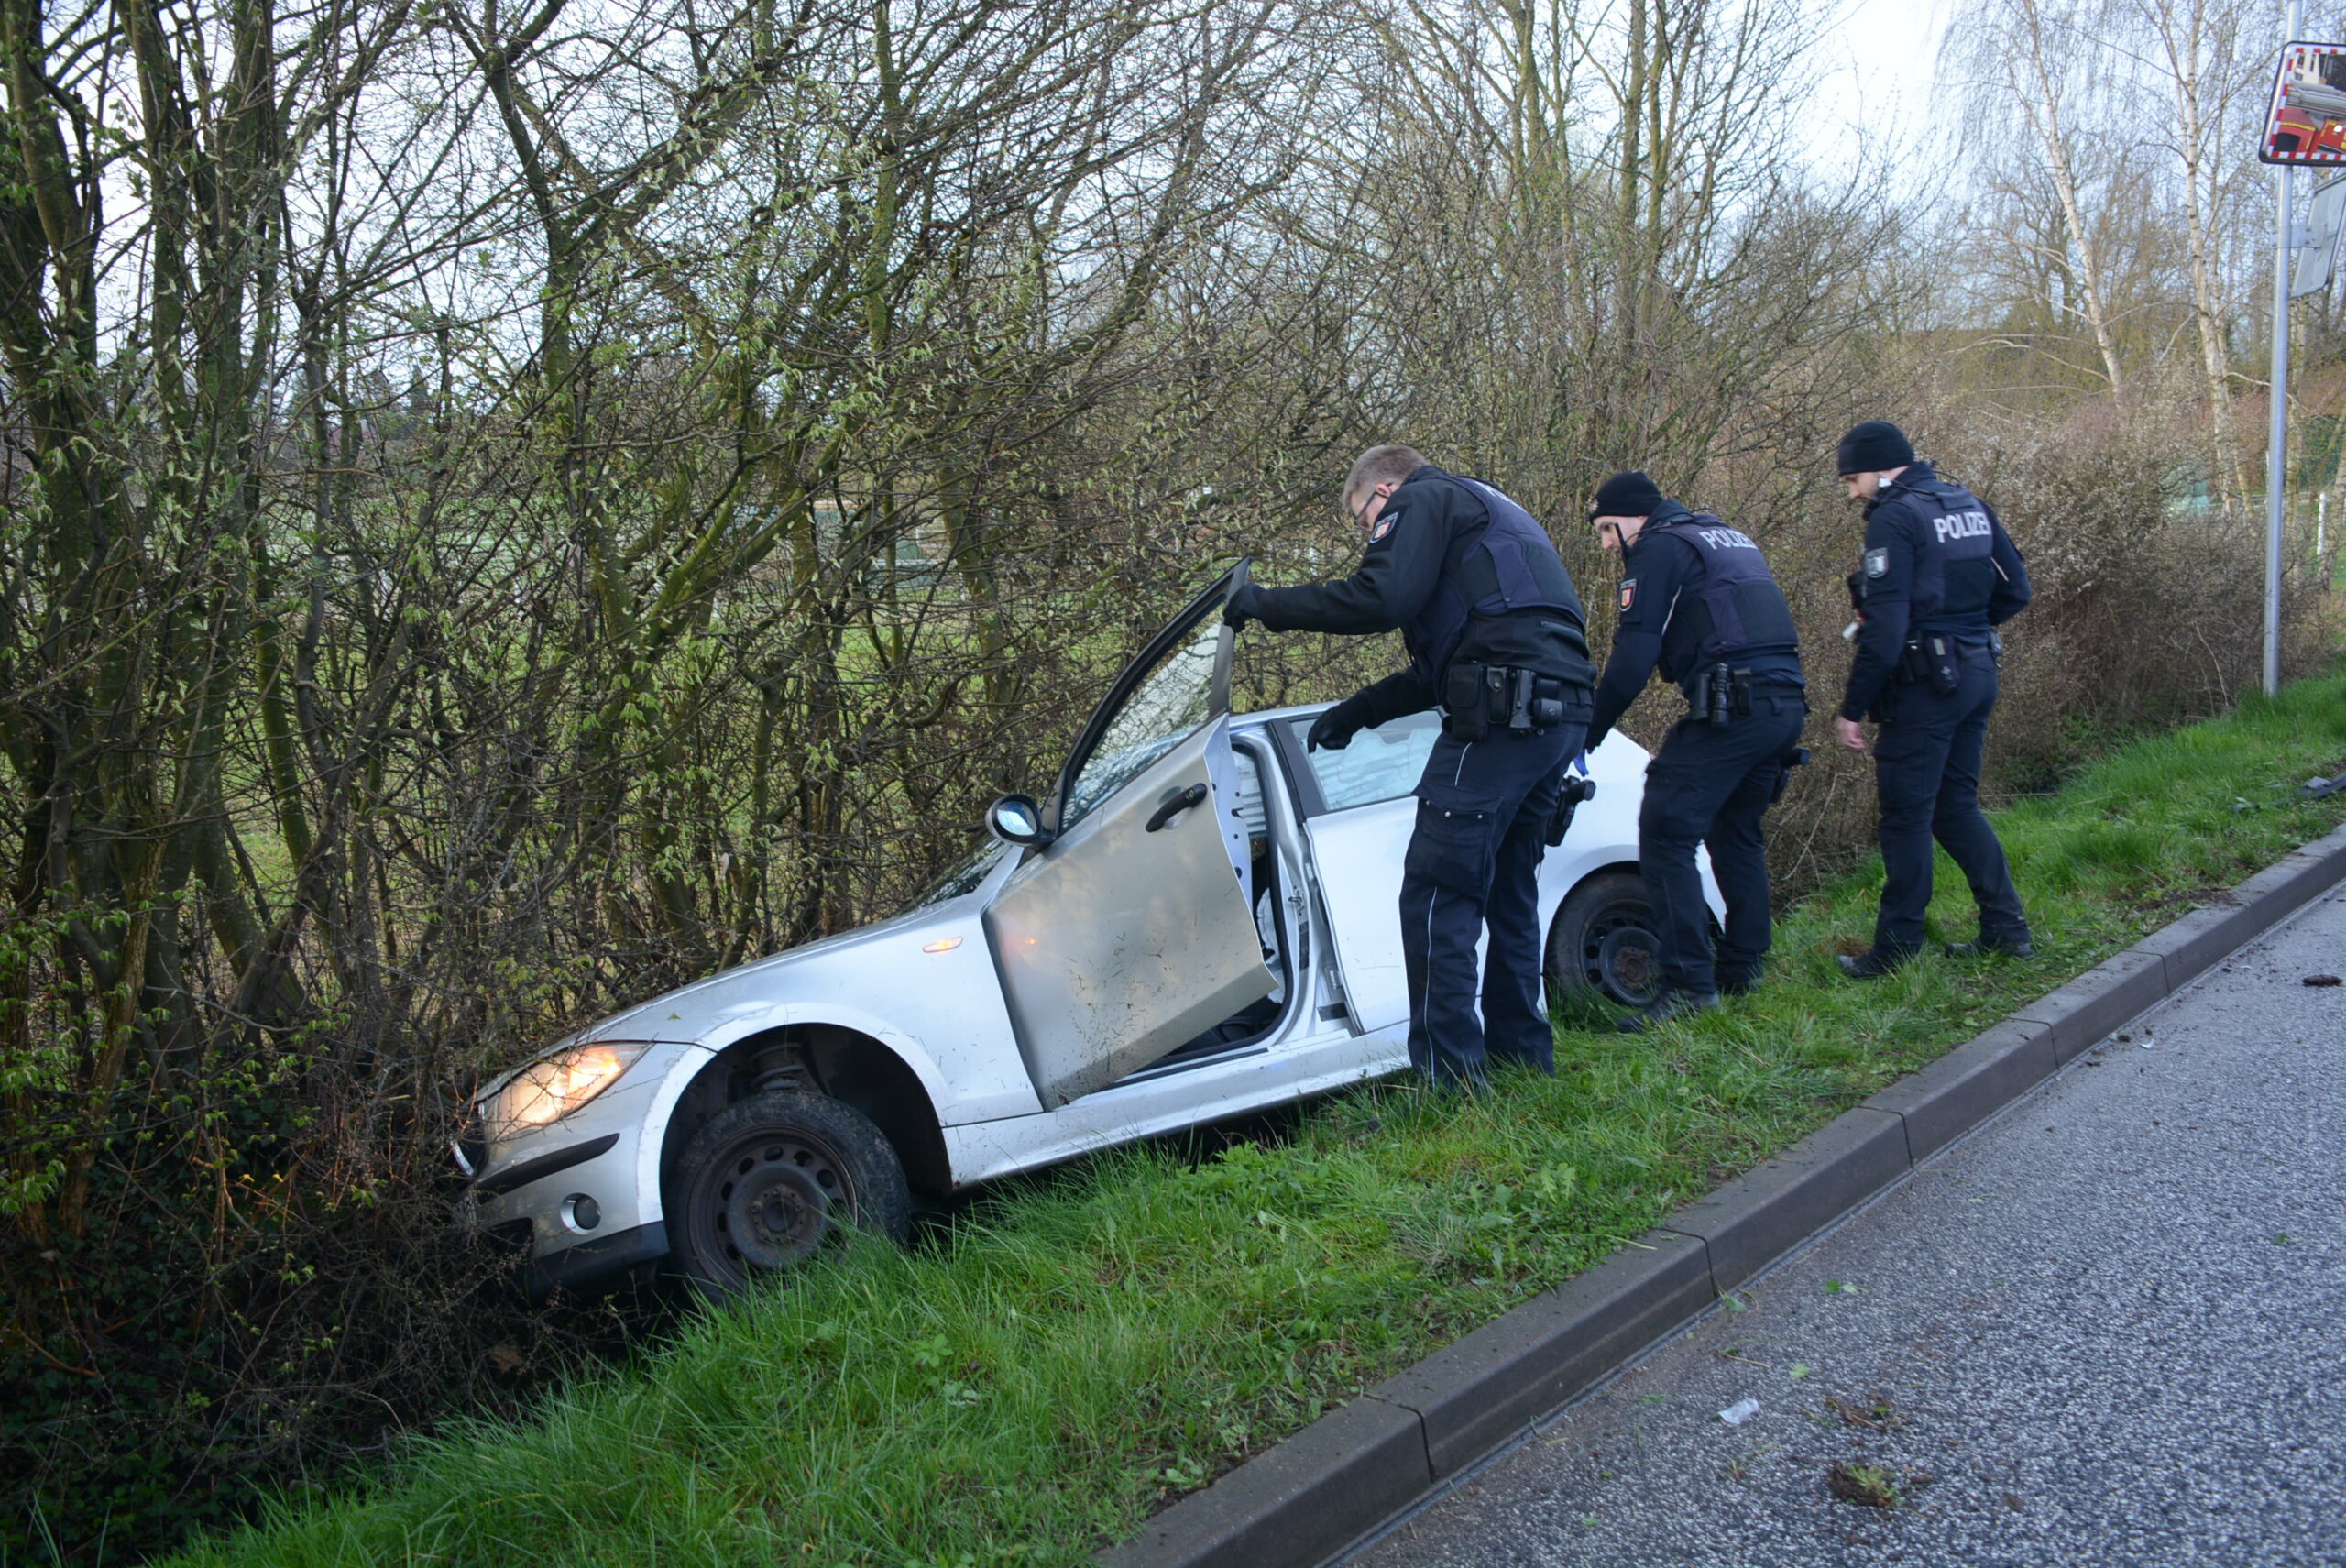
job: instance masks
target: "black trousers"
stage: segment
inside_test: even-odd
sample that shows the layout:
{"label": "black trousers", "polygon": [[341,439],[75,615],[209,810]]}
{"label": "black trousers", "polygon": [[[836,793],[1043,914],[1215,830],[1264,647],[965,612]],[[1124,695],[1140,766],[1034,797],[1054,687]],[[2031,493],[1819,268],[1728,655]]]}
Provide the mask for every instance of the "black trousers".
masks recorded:
{"label": "black trousers", "polygon": [[[1585,720],[1529,732],[1496,731],[1483,740],[1463,744],[1445,734],[1436,741],[1416,792],[1420,807],[1405,858],[1399,904],[1405,970],[1411,1005],[1408,1045],[1412,1066],[1440,1081],[1479,1080],[1492,1058],[1553,1070],[1553,1036],[1544,1007],[1537,875],[1565,764],[1581,751]],[[1487,926],[1489,938],[1476,1014],[1477,944]]]}
{"label": "black trousers", "polygon": [[1933,884],[1933,840],[1945,847],[1968,881],[1979,911],[1979,933],[1985,940],[2019,939],[2028,929],[2001,844],[1979,806],[1978,789],[1986,729],[1999,693],[1998,669],[1985,643],[1960,643],[1960,681],[1954,694],[1940,696],[1924,684],[1893,685],[1884,697],[1875,751],[1880,813],[1879,837],[1886,879],[1873,942],[1878,951],[1907,955],[1922,948]]}
{"label": "black trousers", "polygon": [[[1675,992],[1715,992],[1719,970],[1738,980],[1755,979],[1771,942],[1770,887],[1760,826],[1784,769],[1783,757],[1798,744],[1807,709],[1798,692],[1763,687],[1753,693],[1752,712],[1720,727],[1689,718],[1674,725],[1648,768],[1639,817],[1639,869],[1656,914],[1663,984]],[[1715,964],[1705,905],[1694,852],[1698,842],[1705,845],[1727,911]]]}

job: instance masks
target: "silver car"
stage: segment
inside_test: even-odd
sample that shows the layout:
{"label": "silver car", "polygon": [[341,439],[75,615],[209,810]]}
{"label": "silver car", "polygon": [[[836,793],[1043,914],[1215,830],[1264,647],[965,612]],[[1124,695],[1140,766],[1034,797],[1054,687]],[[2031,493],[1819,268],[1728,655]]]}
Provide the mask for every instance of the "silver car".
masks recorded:
{"label": "silver car", "polygon": [[[1440,723],[1430,712],[1360,733],[1345,750],[1308,751],[1304,740],[1318,706],[1233,716],[1228,703],[1233,640],[1219,613],[1244,565],[1192,601],[1126,667],[1080,735],[1046,803],[1009,795],[990,811],[992,839],[896,917],[723,972],[604,1019],[486,1088],[457,1152],[473,1223],[527,1243],[532,1294],[585,1289],[657,1263],[716,1293],[803,1262],[850,1226],[903,1236],[914,1201],[1113,1146],[1262,1110],[1405,1068],[1408,1012],[1397,901],[1416,784]],[[1650,908],[1635,867],[1644,751],[1617,732],[1589,760],[1598,787],[1539,873],[1550,982],[1632,1006],[1651,999],[1657,981]]]}

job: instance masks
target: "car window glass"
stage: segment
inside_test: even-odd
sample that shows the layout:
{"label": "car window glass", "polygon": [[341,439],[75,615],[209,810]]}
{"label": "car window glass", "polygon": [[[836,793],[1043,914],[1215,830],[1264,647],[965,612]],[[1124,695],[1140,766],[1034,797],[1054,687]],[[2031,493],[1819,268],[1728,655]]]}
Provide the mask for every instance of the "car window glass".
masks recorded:
{"label": "car window glass", "polygon": [[1009,849],[1002,840],[988,839],[981,842],[955,863],[906,905],[907,909],[929,906],[973,893]]}
{"label": "car window glass", "polygon": [[1167,652],[1135,686],[1077,773],[1059,828],[1062,833],[1180,740],[1204,726],[1211,718],[1211,687],[1222,629],[1218,617],[1206,616],[1190,637]]}
{"label": "car window glass", "polygon": [[[1342,750],[1323,749],[1308,752],[1309,762],[1327,809],[1332,812],[1405,796],[1414,791],[1441,729],[1440,714],[1428,711],[1395,719],[1375,729],[1364,729]],[[1309,718],[1288,720],[1299,748],[1303,745],[1312,720]]]}

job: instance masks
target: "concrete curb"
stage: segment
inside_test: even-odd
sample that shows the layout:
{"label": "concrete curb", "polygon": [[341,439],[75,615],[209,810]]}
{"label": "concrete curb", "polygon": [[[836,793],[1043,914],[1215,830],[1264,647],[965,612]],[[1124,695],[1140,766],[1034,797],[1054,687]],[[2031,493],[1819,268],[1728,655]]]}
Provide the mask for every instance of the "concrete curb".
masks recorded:
{"label": "concrete curb", "polygon": [[1997,1025],[1701,1200],[1596,1266],[1451,1344],[1150,1519],[1138,1535],[1099,1554],[1102,1568],[1306,1568],[1323,1562],[1499,1450],[1703,1313],[1716,1300],[1904,1176],[1919,1162],[2020,1097],[2085,1050],[2346,878],[2346,828],[2342,826]]}

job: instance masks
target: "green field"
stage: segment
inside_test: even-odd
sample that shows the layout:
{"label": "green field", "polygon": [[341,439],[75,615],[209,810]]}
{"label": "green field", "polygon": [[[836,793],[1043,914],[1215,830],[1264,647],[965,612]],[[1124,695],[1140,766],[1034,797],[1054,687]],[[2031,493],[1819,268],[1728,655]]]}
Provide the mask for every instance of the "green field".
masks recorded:
{"label": "green field", "polygon": [[[393,1484],[283,1508],[267,1526],[188,1553],[185,1563],[950,1565],[1074,1563],[1150,1512],[1458,1334],[1600,1259],[1618,1243],[2003,1014],[2346,817],[2346,798],[2298,803],[2304,780],[2346,769],[2346,675],[2331,674],[2223,719],[2132,744],[1998,817],[2039,940],[2035,961],[1927,959],[1872,986],[1840,981],[1831,958],[1869,937],[1879,868],[1828,886],[1788,912],[1767,989],[1690,1025],[1628,1040],[1585,1018],[1560,1027],[1556,1077],[1507,1076],[1479,1099],[1376,1085],[1308,1109],[1289,1132],[1200,1155],[1163,1146],[1115,1152],[1046,1179],[1004,1187],[913,1253],[870,1245],[743,1305],[692,1321],[628,1371],[581,1378],[522,1427],[477,1427],[412,1443]],[[1971,934],[1961,880],[1943,860],[1935,922],[1945,938]]]}

